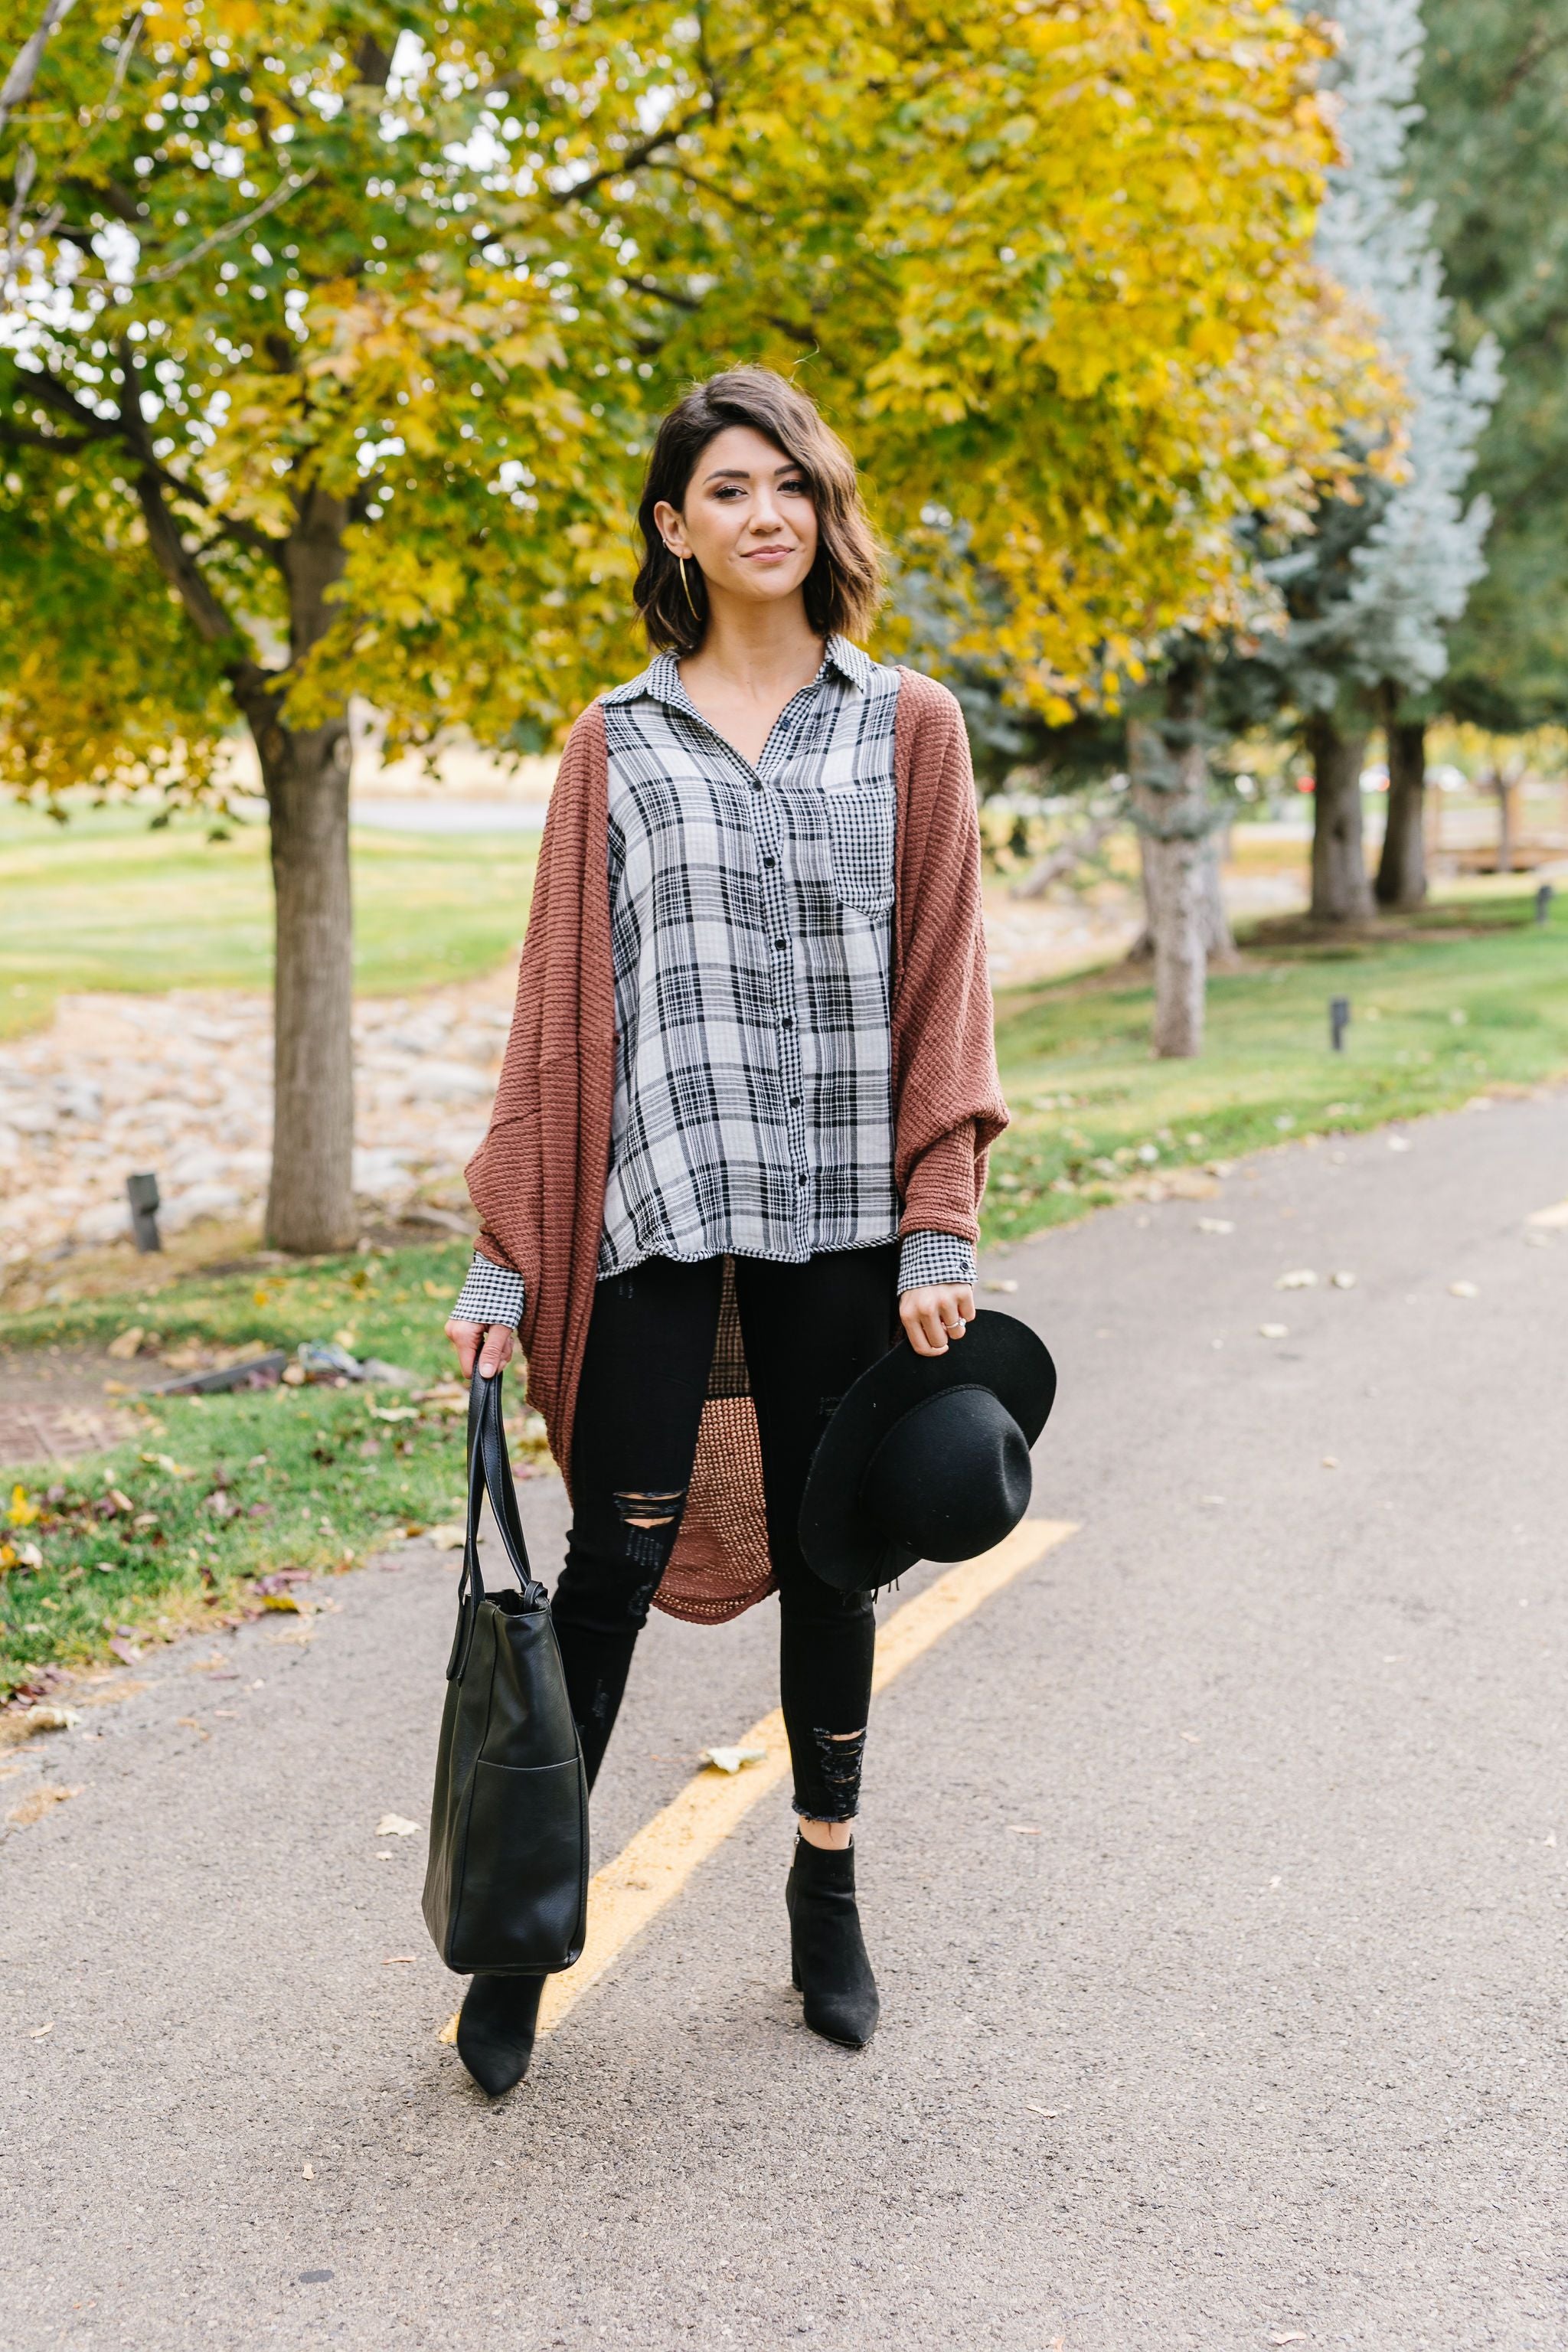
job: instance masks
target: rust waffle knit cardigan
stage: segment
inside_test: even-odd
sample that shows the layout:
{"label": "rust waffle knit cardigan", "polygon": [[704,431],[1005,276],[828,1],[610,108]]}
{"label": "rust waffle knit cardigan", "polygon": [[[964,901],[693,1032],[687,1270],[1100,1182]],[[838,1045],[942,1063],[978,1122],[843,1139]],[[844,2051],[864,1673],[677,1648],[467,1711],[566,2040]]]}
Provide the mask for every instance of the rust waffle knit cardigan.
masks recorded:
{"label": "rust waffle knit cardigan", "polygon": [[[574,1405],[594,1299],[610,1154],[616,1041],[607,856],[607,763],[603,711],[595,704],[576,721],[564,750],[547,818],[521,964],[515,1013],[489,1130],[466,1172],[484,1255],[522,1277],[529,1401],[542,1412],[554,1456],[570,1486]],[[957,701],[937,682],[906,669],[899,686],[895,742],[897,808],[892,1044],[896,1180],[902,1206],[900,1231],[940,1231],[974,1241],[987,1149],[1008,1119],[997,1076],[981,903],[978,828],[968,746]],[[754,1412],[746,1394],[710,1394],[680,1532],[657,1601],[675,1615],[718,1622],[759,1599],[771,1586]]]}

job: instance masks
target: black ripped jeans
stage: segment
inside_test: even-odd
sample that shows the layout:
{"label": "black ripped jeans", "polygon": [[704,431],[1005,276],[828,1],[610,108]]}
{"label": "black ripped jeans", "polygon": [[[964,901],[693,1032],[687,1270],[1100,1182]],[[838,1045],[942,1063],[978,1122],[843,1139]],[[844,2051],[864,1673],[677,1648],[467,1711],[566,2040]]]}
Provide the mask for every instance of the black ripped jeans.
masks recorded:
{"label": "black ripped jeans", "polygon": [[[688,1264],[656,1258],[598,1283],[577,1401],[572,1456],[574,1519],[552,1612],[591,1782],[599,1767],[621,1697],[633,1648],[673,1547],[692,1468],[723,1291],[723,1259]],[[781,1700],[790,1743],[796,1811],[819,1822],[847,1822],[857,1811],[876,1633],[871,1596],[837,1591],[810,1572],[799,1549],[797,1524],[806,1472],[827,1416],[845,1390],[888,1349],[895,1331],[898,1244],[820,1255],[801,1265],[735,1259],[736,1296],[759,1433],[771,1558],[781,1606]]]}

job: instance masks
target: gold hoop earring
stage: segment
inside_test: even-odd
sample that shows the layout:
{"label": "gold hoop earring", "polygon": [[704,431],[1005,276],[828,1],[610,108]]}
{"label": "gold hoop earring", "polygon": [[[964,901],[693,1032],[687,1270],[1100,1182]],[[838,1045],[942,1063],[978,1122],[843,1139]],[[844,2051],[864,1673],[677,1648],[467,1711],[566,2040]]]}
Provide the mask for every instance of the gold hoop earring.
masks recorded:
{"label": "gold hoop earring", "polygon": [[678,557],[683,589],[689,610],[694,619],[700,619],[691,593],[686,569],[686,558]]}

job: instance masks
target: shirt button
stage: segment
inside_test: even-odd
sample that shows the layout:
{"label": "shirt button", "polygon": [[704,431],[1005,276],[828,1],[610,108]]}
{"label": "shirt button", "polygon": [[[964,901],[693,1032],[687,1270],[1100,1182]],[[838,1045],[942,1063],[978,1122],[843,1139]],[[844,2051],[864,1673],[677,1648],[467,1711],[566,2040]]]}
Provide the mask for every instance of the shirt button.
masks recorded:
{"label": "shirt button", "polygon": [[804,1187],[807,1186],[810,1180],[808,1174],[803,1173],[798,1176],[797,1181],[799,1186]]}
{"label": "shirt button", "polygon": [[791,1028],[794,1024],[794,1016],[786,1014],[782,1018],[781,1026],[786,1029]]}
{"label": "shirt button", "polygon": [[761,792],[763,788],[761,780],[754,780],[752,786],[753,791]]}
{"label": "shirt button", "polygon": [[773,944],[775,950],[781,952],[785,950],[787,943],[784,938],[774,940]]}
{"label": "shirt button", "polygon": [[773,855],[765,855],[763,862],[765,866],[771,868],[776,866],[776,857]]}
{"label": "shirt button", "polygon": [[802,1097],[797,1095],[789,1098],[790,1108],[800,1108],[802,1104]]}

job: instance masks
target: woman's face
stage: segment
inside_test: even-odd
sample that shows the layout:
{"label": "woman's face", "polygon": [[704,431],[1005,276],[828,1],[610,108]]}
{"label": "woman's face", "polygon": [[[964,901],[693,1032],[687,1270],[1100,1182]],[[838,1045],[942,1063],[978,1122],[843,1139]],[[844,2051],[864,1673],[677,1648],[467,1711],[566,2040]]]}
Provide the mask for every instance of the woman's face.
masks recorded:
{"label": "woman's face", "polygon": [[655,509],[655,521],[672,553],[696,562],[713,593],[752,602],[779,602],[801,592],[816,557],[818,533],[816,512],[805,474],[771,442],[750,426],[731,426],[715,436],[700,454],[680,510],[662,500]]}

